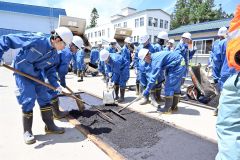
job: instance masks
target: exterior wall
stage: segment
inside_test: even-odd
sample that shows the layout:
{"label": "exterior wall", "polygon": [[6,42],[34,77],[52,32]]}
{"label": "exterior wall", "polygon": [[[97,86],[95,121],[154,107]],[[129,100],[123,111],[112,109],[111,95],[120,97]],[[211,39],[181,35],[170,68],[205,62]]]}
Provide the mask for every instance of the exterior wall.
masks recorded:
{"label": "exterior wall", "polygon": [[[10,29],[22,31],[37,32],[42,32],[48,34],[50,34],[50,31],[57,27],[58,25],[58,18],[52,17],[47,17],[35,15],[26,14],[3,11],[0,11],[0,14],[1,22],[5,22],[4,23],[0,23],[0,28]],[[10,49],[5,53],[3,57],[5,62],[8,64],[10,64],[16,55],[19,51],[19,49],[14,49],[16,50]]]}
{"label": "exterior wall", "polygon": [[57,27],[58,23],[58,18],[52,17],[47,17],[34,15],[18,13],[2,11],[0,11],[1,22],[5,22],[4,23],[0,23],[0,28],[12,29],[17,30],[27,31],[34,32],[42,32],[48,34],[49,34],[51,30]]}
{"label": "exterior wall", "polygon": [[[133,40],[138,41],[139,37],[142,33],[147,32],[151,38],[152,43],[153,41],[153,37],[158,35],[159,32],[164,30],[165,31],[169,31],[170,25],[170,15],[167,14],[159,10],[145,10],[147,11],[142,11],[138,13],[135,13],[120,19],[112,20],[111,23],[100,26],[86,30],[85,33],[89,40],[91,44],[96,44],[96,42],[101,40],[102,39],[106,39],[113,38],[114,34],[114,28],[119,27],[129,28],[132,29],[132,37],[136,39]],[[148,17],[158,18],[158,23],[157,27],[149,26],[148,25]],[[168,24],[167,29],[162,28],[158,27],[160,26],[160,19],[166,20],[168,21]],[[101,31],[104,30],[105,30],[105,36],[99,36],[95,37],[95,32]],[[140,26],[140,18],[144,17],[144,26]],[[138,19],[139,21],[139,26],[137,27],[135,27],[135,20]],[[110,30],[110,34],[108,37],[107,33],[107,29],[109,28]],[[127,27],[124,26],[124,22],[126,22],[127,23]],[[93,33],[93,37],[89,36],[92,32]]]}
{"label": "exterior wall", "polygon": [[[200,63],[203,65],[207,65],[209,60],[209,58],[211,51],[211,47],[213,43],[217,38],[217,35],[218,29],[214,30],[204,31],[199,32],[191,33],[192,35],[192,39],[193,43],[189,46],[189,48],[193,48],[194,45],[202,41],[203,44],[201,45],[196,45],[198,49],[193,57],[194,58],[190,61],[194,64],[196,64]],[[170,39],[174,39],[176,42],[176,46],[179,41],[180,41],[181,37],[182,34],[178,34],[180,35],[169,36]],[[208,44],[205,42],[208,41]],[[209,42],[210,41],[212,42]]]}

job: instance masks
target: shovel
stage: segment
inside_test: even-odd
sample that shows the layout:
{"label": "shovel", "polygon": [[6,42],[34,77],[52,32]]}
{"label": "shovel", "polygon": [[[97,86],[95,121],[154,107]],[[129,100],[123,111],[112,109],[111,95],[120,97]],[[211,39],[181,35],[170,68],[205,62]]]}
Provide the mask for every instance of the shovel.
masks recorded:
{"label": "shovel", "polygon": [[134,100],[124,107],[119,110],[118,113],[119,113],[134,103],[142,98],[142,96],[140,96],[134,99]]}
{"label": "shovel", "polygon": [[[51,85],[40,80],[27,74],[20,71],[16,69],[5,64],[3,64],[4,67],[12,71],[13,71],[18,74],[25,77],[30,79],[40,84],[53,90],[56,90],[56,88]],[[83,103],[86,103],[79,98],[74,95],[67,93],[63,91],[62,94],[64,94],[64,95],[72,98],[75,99],[78,107],[81,112],[84,110]]]}

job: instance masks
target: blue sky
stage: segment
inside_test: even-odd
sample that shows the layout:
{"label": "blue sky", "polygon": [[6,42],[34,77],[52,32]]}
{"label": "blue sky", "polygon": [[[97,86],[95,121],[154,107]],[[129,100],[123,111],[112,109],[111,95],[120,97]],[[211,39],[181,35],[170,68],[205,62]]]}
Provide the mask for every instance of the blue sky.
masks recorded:
{"label": "blue sky", "polygon": [[[138,11],[146,9],[154,9],[158,8],[162,9],[167,12],[171,14],[174,9],[174,6],[176,2],[176,0],[4,0],[2,1],[10,2],[28,4],[32,5],[49,6],[60,8],[64,8],[69,16],[71,16],[83,18],[87,19],[87,22],[89,22],[91,11],[94,7],[97,9],[100,17],[97,24],[101,24],[109,22],[108,21],[110,16],[119,13],[122,8],[129,7],[136,8]],[[224,10],[228,13],[232,13],[235,11],[237,4],[240,4],[240,0],[215,0],[215,4],[218,6],[219,3],[221,3]]]}

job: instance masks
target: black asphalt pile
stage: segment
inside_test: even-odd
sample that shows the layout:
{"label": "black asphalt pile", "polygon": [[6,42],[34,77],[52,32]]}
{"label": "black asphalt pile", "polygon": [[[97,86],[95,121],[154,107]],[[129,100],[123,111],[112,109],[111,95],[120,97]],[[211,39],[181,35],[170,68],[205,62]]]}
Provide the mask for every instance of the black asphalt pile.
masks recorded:
{"label": "black asphalt pile", "polygon": [[[158,121],[147,117],[138,113],[127,109],[122,111],[121,113],[126,119],[126,121],[109,110],[111,109],[117,111],[122,107],[110,106],[103,106],[101,99],[89,96],[92,98],[86,99],[87,103],[91,103],[98,107],[93,107],[86,110],[82,113],[80,113],[77,111],[71,111],[70,114],[79,120],[83,127],[85,127],[90,133],[94,134],[103,139],[103,141],[107,143],[114,148],[128,159],[140,159],[157,160],[161,159],[166,160],[188,160],[192,159],[197,160],[209,160],[214,159],[217,152],[217,144],[213,143],[194,135],[188,133],[173,127],[163,122]],[[102,112],[110,118],[108,118],[101,113]],[[90,95],[86,96],[80,95],[83,97],[87,97]],[[101,112],[97,111],[98,108]]]}

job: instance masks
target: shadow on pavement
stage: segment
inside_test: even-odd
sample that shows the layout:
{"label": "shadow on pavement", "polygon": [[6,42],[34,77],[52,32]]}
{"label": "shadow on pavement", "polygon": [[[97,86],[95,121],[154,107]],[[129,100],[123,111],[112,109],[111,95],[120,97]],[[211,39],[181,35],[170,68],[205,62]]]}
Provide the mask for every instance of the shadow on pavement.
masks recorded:
{"label": "shadow on pavement", "polygon": [[35,139],[38,140],[36,141],[41,143],[39,144],[34,147],[36,149],[40,149],[48,145],[53,145],[59,143],[73,143],[80,142],[86,139],[83,135],[82,135],[74,128],[65,128],[65,133],[61,134],[47,134],[35,135]]}

